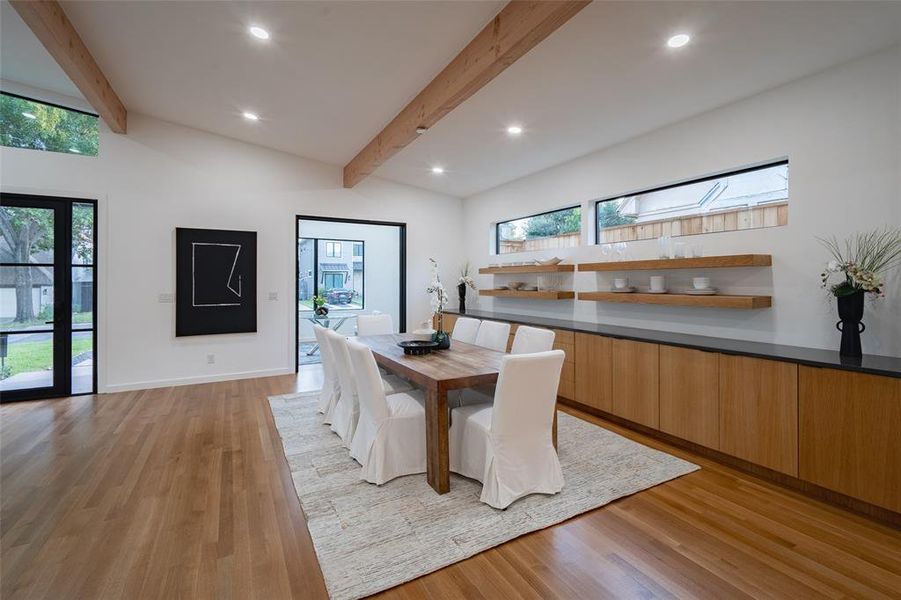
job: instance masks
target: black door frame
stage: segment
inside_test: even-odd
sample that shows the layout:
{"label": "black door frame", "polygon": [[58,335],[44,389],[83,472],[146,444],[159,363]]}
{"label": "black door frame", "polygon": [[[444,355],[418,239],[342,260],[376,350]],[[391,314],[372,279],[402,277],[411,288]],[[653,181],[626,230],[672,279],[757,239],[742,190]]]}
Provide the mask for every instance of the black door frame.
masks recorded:
{"label": "black door frame", "polygon": [[[9,402],[96,394],[98,385],[98,294],[98,202],[94,199],[1,192],[0,204],[12,206],[16,205],[54,210],[54,265],[35,264],[34,266],[51,266],[54,270],[54,315],[51,329],[34,331],[34,333],[48,332],[53,334],[53,346],[54,378],[52,387],[32,388],[3,392],[2,402]],[[93,259],[91,265],[74,265],[93,268],[92,295],[92,350],[93,354],[92,375],[92,391],[72,394],[71,350],[73,330],[72,323],[72,208],[75,203],[92,205],[94,213],[93,230]],[[0,263],[3,266],[15,266],[11,263]]]}
{"label": "black door frame", "polygon": [[[384,221],[307,215],[295,215],[295,232],[294,247],[295,269],[295,292],[292,300],[293,304],[295,341],[294,345],[295,351],[295,372],[299,371],[299,320],[297,306],[299,291],[299,259],[297,249],[297,243],[300,238],[300,220],[312,221],[368,225],[389,226],[398,227],[399,233],[399,332],[406,333],[406,232],[407,224],[403,222]],[[366,268],[364,254],[364,269]],[[314,246],[314,253],[318,250]]]}

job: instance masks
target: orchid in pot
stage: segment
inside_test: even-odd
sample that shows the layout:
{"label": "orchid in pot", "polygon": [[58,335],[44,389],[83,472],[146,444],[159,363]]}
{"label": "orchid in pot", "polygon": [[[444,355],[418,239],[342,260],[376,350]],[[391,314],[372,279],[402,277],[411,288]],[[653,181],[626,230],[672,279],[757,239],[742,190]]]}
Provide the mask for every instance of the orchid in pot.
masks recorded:
{"label": "orchid in pot", "polygon": [[[862,357],[860,335],[866,328],[862,321],[865,295],[869,294],[875,298],[885,297],[884,274],[901,264],[901,229],[885,229],[855,234],[841,243],[834,237],[826,239],[818,238],[821,244],[829,250],[833,257],[821,275],[822,286],[837,298],[839,320],[836,324],[837,329],[842,332],[840,355],[855,358]],[[831,281],[835,274],[842,278],[836,284]]]}
{"label": "orchid in pot", "polygon": [[431,266],[431,281],[426,291],[432,296],[430,300],[432,311],[436,318],[436,331],[433,335],[433,341],[438,342],[438,349],[446,349],[450,347],[450,340],[449,336],[443,329],[443,312],[449,300],[448,294],[440,280],[438,269],[438,263],[432,258],[430,258]]}
{"label": "orchid in pot", "polygon": [[457,285],[459,300],[459,311],[461,314],[465,314],[466,308],[466,295],[467,287],[476,291],[477,288],[473,279],[470,275],[470,263],[467,261],[461,269],[461,273]]}

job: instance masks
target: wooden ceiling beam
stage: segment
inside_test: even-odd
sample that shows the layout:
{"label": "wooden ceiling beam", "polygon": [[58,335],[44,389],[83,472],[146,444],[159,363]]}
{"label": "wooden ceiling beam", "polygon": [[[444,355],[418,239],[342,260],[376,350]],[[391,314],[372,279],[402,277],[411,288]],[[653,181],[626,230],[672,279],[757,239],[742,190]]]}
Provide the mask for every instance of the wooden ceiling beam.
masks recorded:
{"label": "wooden ceiling beam", "polygon": [[417,138],[417,127],[430,128],[448,113],[475,93],[589,4],[590,0],[568,1],[529,1],[513,0],[507,4],[445,68],[374,138],[344,167],[344,185],[347,189],[356,185],[392,156]]}
{"label": "wooden ceiling beam", "polygon": [[66,15],[59,3],[55,0],[8,0],[36,36],[112,131],[125,134],[127,127],[127,111]]}

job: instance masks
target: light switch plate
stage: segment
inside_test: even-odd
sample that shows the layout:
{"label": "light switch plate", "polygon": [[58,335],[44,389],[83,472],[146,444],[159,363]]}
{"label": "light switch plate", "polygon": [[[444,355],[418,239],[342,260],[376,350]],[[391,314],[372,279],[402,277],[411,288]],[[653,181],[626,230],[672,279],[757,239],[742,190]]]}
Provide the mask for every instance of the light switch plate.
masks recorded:
{"label": "light switch plate", "polygon": [[268,299],[271,301],[277,301],[278,299],[278,292],[276,291],[270,291],[268,294]]}
{"label": "light switch plate", "polygon": [[174,294],[170,293],[160,293],[158,299],[159,303],[174,303]]}

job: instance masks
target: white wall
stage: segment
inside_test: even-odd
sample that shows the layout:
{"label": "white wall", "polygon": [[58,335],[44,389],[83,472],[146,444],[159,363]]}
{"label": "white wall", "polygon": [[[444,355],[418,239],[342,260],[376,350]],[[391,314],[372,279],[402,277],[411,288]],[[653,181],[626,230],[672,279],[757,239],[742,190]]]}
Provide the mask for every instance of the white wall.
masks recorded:
{"label": "white wall", "polygon": [[[773,254],[773,269],[736,269],[708,271],[715,284],[728,293],[773,293],[774,308],[750,311],[607,304],[581,301],[550,302],[481,298],[473,308],[609,323],[672,331],[827,348],[838,348],[835,307],[819,286],[819,275],[828,256],[814,236],[840,236],[887,225],[901,226],[901,49],[895,48],[812,76],[465,199],[463,229],[467,257],[476,265],[554,255],[552,251],[490,256],[491,223],[582,202],[586,212],[594,200],[783,157],[790,158],[789,226],[679,238],[690,243],[702,242],[707,255],[751,252]],[[901,279],[897,272],[890,282],[887,299],[866,305],[864,352],[901,356]],[[607,289],[611,276],[583,273],[570,276],[577,290]],[[599,247],[586,245],[557,252],[574,261],[601,261]],[[656,241],[631,242],[632,258],[655,258]],[[668,272],[669,284],[683,285],[700,272]],[[646,285],[649,272],[631,274],[634,281]],[[491,287],[492,276],[479,276],[480,287]],[[594,233],[587,226],[582,240],[592,240]]]}
{"label": "white wall", "polygon": [[[407,282],[408,328],[428,317],[429,255],[439,260],[447,278],[454,274],[463,257],[458,244],[434,241],[460,239],[461,206],[458,199],[371,177],[350,191],[342,188],[340,168],[323,164],[135,114],[129,114],[129,135],[115,135],[102,127],[99,158],[4,148],[0,149],[0,179],[3,191],[95,198],[100,202],[99,384],[102,391],[294,372],[295,215],[302,214],[407,222],[408,273]],[[253,230],[258,231],[258,329],[257,333],[174,338],[174,304],[158,302],[160,293],[174,293],[174,231],[177,226]],[[216,364],[207,365],[207,354],[216,354]],[[278,292],[278,301],[268,301],[269,291]]]}

